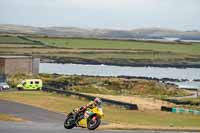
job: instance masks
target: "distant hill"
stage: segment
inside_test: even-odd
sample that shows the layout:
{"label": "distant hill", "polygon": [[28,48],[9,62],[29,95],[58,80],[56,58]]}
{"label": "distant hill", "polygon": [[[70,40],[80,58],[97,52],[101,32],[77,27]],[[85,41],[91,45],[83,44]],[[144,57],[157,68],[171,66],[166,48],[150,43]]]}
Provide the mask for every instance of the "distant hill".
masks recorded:
{"label": "distant hill", "polygon": [[99,29],[87,29],[72,27],[34,27],[30,26],[14,25],[7,25],[4,24],[0,25],[0,33],[5,33],[16,34],[14,33],[20,34],[41,35],[47,36],[64,37],[73,37],[102,38],[110,38],[117,39],[115,38],[126,39],[156,39],[173,38],[177,38],[181,40],[200,40],[200,31],[180,31],[168,29],[154,28],[137,29],[131,30],[119,30]]}

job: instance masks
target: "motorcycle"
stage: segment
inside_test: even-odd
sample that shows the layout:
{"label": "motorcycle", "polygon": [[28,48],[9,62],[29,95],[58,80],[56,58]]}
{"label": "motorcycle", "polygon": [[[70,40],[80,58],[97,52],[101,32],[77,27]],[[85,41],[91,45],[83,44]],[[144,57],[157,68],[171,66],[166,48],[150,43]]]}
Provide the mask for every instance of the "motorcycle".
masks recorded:
{"label": "motorcycle", "polygon": [[75,109],[67,115],[67,116],[64,122],[64,127],[67,129],[71,129],[75,127],[89,128],[87,129],[91,130],[94,130],[99,127],[99,126],[101,123],[101,118],[102,118],[104,114],[103,113],[102,107],[97,107],[93,108],[88,108],[85,112],[78,114],[78,115],[75,119],[75,113],[79,112]]}

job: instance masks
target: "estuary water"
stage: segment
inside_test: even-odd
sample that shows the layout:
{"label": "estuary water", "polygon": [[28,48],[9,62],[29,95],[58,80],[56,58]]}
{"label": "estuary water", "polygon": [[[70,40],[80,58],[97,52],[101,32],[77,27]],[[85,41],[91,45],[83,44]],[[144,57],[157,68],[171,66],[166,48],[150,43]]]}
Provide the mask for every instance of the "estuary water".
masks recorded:
{"label": "estuary water", "polygon": [[195,82],[192,80],[200,79],[200,68],[181,68],[165,67],[167,68],[159,67],[136,67],[120,66],[100,65],[95,65],[75,64],[68,64],[48,63],[40,63],[40,73],[46,73],[51,74],[58,73],[56,74],[76,75],[81,75],[102,76],[130,76],[145,77],[163,79],[161,78],[178,79],[180,80],[183,79],[189,80],[186,82],[180,82],[176,85],[194,88],[200,88],[200,82]]}

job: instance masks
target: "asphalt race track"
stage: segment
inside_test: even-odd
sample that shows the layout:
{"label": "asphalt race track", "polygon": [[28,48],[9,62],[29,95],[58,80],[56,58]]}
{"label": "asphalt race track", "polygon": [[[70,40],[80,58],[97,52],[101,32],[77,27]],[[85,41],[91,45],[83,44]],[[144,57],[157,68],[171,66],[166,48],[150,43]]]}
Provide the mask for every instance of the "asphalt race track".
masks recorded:
{"label": "asphalt race track", "polygon": [[[2,113],[6,113],[11,114],[24,119],[29,120],[26,122],[6,122],[0,121],[0,133],[68,133],[86,133],[90,132],[101,133],[177,133],[177,131],[172,132],[162,131],[128,131],[100,130],[90,131],[86,129],[78,128],[67,130],[63,127],[63,122],[65,118],[66,117],[62,114],[57,113],[38,108],[31,106],[8,101],[0,100],[0,112]],[[186,132],[181,132],[184,133]]]}
{"label": "asphalt race track", "polygon": [[64,115],[62,114],[57,113],[48,111],[40,108],[38,108],[31,106],[23,104],[15,103],[17,102],[12,102],[8,101],[0,100],[0,112],[5,113],[11,114],[23,119],[34,122],[49,123],[56,123],[64,120]]}

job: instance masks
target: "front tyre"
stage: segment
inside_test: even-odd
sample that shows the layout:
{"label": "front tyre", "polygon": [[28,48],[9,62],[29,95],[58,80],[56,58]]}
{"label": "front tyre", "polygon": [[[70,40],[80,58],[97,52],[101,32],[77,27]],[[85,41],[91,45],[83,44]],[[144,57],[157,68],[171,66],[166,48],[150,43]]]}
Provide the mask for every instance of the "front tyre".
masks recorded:
{"label": "front tyre", "polygon": [[64,127],[67,129],[71,129],[75,127],[75,121],[73,116],[69,116],[65,119],[64,123]]}
{"label": "front tyre", "polygon": [[94,130],[99,127],[99,126],[101,123],[101,122],[100,118],[96,117],[94,120],[93,118],[89,120],[87,124],[87,128],[90,130]]}

